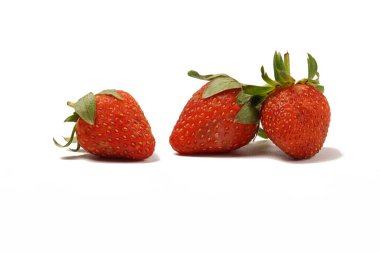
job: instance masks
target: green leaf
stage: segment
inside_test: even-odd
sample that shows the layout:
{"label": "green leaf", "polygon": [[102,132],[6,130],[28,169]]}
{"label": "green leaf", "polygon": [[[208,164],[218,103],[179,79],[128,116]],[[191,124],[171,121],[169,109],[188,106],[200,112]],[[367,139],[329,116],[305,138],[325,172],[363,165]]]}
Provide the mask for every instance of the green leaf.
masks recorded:
{"label": "green leaf", "polygon": [[264,95],[268,93],[274,89],[274,87],[270,86],[263,86],[249,85],[245,85],[242,87],[245,93],[253,96],[260,95]]}
{"label": "green leaf", "polygon": [[242,105],[248,102],[252,97],[252,95],[247,94],[242,90],[241,90],[236,97],[237,99],[237,103],[240,105]]}
{"label": "green leaf", "polygon": [[313,80],[314,76],[318,75],[317,76],[317,78],[319,78],[318,67],[316,60],[309,54],[308,55],[307,61],[308,63],[308,80]]}
{"label": "green leaf", "polygon": [[65,119],[64,122],[77,122],[79,118],[79,116],[75,111],[74,113]]}
{"label": "green leaf", "polygon": [[191,70],[188,72],[188,76],[202,80],[210,81],[217,78],[222,77],[227,77],[232,78],[228,76],[229,75],[223,74],[207,75],[200,75],[197,71]]}
{"label": "green leaf", "polygon": [[268,137],[265,131],[260,127],[258,131],[258,136],[259,136],[264,139],[268,139]]}
{"label": "green leaf", "polygon": [[95,119],[95,113],[96,107],[95,98],[94,94],[91,92],[79,99],[75,104],[74,108],[76,113],[86,122],[91,125],[94,125]]}
{"label": "green leaf", "polygon": [[220,78],[213,79],[209,85],[207,87],[204,92],[202,96],[204,98],[208,98],[226,90],[241,88],[242,85],[237,81],[234,79],[230,77],[218,77]]}
{"label": "green leaf", "polygon": [[252,106],[251,103],[247,103],[243,105],[240,110],[237,114],[235,118],[235,121],[239,123],[246,124],[251,124],[258,123],[259,121],[259,110],[255,107]]}
{"label": "green leaf", "polygon": [[123,99],[118,92],[114,89],[106,89],[108,90],[104,90],[98,93],[99,94],[111,95],[120,100],[122,100]]}
{"label": "green leaf", "polygon": [[271,79],[265,71],[263,65],[261,68],[261,75],[263,80],[268,84],[272,86],[276,86],[280,84],[279,83]]}

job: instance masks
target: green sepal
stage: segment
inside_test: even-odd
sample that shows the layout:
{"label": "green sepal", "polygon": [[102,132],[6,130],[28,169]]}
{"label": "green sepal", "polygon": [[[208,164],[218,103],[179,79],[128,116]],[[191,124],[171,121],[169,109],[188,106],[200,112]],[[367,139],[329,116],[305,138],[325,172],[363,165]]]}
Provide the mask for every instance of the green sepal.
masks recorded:
{"label": "green sepal", "polygon": [[191,71],[188,71],[188,76],[198,79],[203,80],[210,81],[217,78],[222,77],[226,77],[231,78],[231,77],[225,74],[206,75],[200,75],[197,71],[193,70],[189,70]]}
{"label": "green sepal", "polygon": [[71,151],[75,152],[79,151],[80,147],[81,147],[79,143],[77,143],[77,145],[75,149],[72,149],[70,148]]}
{"label": "green sepal", "polygon": [[76,129],[76,123],[74,126],[70,137],[62,137],[65,139],[66,143],[67,144],[63,144],[65,145],[59,144],[53,137],[53,140],[56,146],[63,148],[64,147],[68,147],[72,144],[75,143],[77,144],[75,149],[69,148],[71,151],[75,152],[79,150],[80,149],[80,145],[78,141],[76,135],[75,137]]}
{"label": "green sepal", "polygon": [[288,51],[285,55],[284,53],[284,61],[285,71],[288,76],[291,76],[290,71],[290,60]]}
{"label": "green sepal", "polygon": [[308,59],[307,57],[308,67],[308,79],[309,81],[314,79],[315,76],[317,76],[317,80],[319,80],[318,65],[315,59],[308,53]]}
{"label": "green sepal", "polygon": [[[66,104],[74,109],[74,113],[65,119],[64,122],[73,122],[77,123],[80,117],[81,118],[90,125],[94,125],[95,118],[96,112],[96,108],[95,95],[91,92],[80,98],[76,103],[68,101]],[[57,147],[68,147],[73,143],[77,143],[77,148],[69,150],[75,151],[79,151],[80,146],[76,137],[75,138],[76,128],[77,124],[75,124],[71,133],[70,137],[63,137],[67,143],[63,145],[59,143],[53,138],[53,141]],[[107,93],[111,93],[110,92],[106,90]]]}
{"label": "green sepal", "polygon": [[268,139],[268,137],[265,131],[260,127],[258,131],[258,136],[259,136],[264,139]]}
{"label": "green sepal", "polygon": [[95,119],[95,113],[96,109],[95,96],[92,92],[90,92],[78,100],[74,105],[75,112],[86,122],[91,125],[94,125]]}
{"label": "green sepal", "polygon": [[73,143],[74,138],[76,130],[76,124],[75,124],[72,131],[71,135],[66,144],[63,145],[59,144],[53,137],[53,143],[54,141],[55,145],[62,148],[63,147],[67,147]]}
{"label": "green sepal", "polygon": [[286,85],[287,84],[294,84],[295,80],[290,76],[285,72],[287,71],[278,71],[279,76],[280,74],[281,83]]}
{"label": "green sepal", "polygon": [[259,111],[255,106],[254,108],[250,102],[248,102],[242,106],[240,110],[237,114],[235,118],[235,122],[241,123],[244,124],[251,124],[258,123],[259,121]]}
{"label": "green sepal", "polygon": [[254,106],[258,106],[260,107],[262,103],[267,97],[266,95],[256,95],[258,96],[253,96],[251,100],[251,104]]}
{"label": "green sepal", "polygon": [[317,79],[313,80],[316,81],[318,82],[319,85],[319,79],[320,75],[319,77],[319,72],[316,72]]}
{"label": "green sepal", "polygon": [[317,89],[322,93],[324,93],[324,86],[318,84],[318,85],[315,86],[316,90]]}
{"label": "green sepal", "polygon": [[261,76],[264,81],[268,84],[272,86],[276,86],[280,84],[279,83],[271,79],[265,71],[263,65],[261,68]]}
{"label": "green sepal", "polygon": [[293,77],[291,77],[290,72],[290,65],[289,54],[287,53],[284,55],[285,61],[280,53],[276,51],[274,55],[273,61],[273,65],[275,77],[275,80],[279,82],[281,84],[294,84],[295,81]]}
{"label": "green sepal", "polygon": [[[75,135],[72,139],[71,143],[77,143],[78,141],[77,142],[77,138]],[[64,138],[66,142],[70,141],[70,137],[62,137]]]}
{"label": "green sepal", "polygon": [[244,85],[242,88],[245,93],[253,96],[260,95],[264,95],[272,91],[275,88],[272,86],[266,86],[248,85]]}
{"label": "green sepal", "polygon": [[297,82],[297,84],[307,84],[312,86],[319,90],[322,94],[324,91],[324,86],[322,85],[320,85],[319,77],[318,66],[317,62],[313,56],[308,53],[307,64],[308,62],[308,77],[307,79],[303,79]]}
{"label": "green sepal", "polygon": [[207,87],[202,95],[202,98],[208,98],[226,90],[241,88],[242,84],[241,85],[238,81],[231,77],[225,74],[207,75],[200,75],[197,71],[191,70],[188,73],[189,76],[195,78],[202,80],[210,81],[210,83]]}
{"label": "green sepal", "polygon": [[64,122],[77,122],[79,118],[79,116],[75,111],[74,113],[65,119]]}
{"label": "green sepal", "polygon": [[304,82],[312,85],[315,86],[319,84],[319,80],[311,80],[303,79],[307,81]]}
{"label": "green sepal", "polygon": [[279,83],[283,83],[284,80],[283,79],[280,74],[281,71],[285,71],[285,65],[282,57],[280,53],[276,51],[274,55],[273,61],[273,65],[275,80],[279,82]]}
{"label": "green sepal", "polygon": [[252,96],[252,95],[247,94],[242,90],[241,90],[236,97],[238,105],[242,105],[246,103],[251,100]]}
{"label": "green sepal", "polygon": [[299,81],[298,80],[297,84],[305,84],[310,85],[314,87],[320,91],[322,93],[324,93],[324,86],[320,84],[318,80],[313,80],[303,79]]}
{"label": "green sepal", "polygon": [[111,95],[120,100],[122,100],[123,99],[119,93],[114,89],[106,89],[108,90],[104,90],[96,94],[100,94]]}
{"label": "green sepal", "polygon": [[241,88],[242,86],[241,84],[234,79],[232,78],[224,77],[219,78],[213,79],[207,87],[202,95],[203,98],[208,98],[226,90]]}

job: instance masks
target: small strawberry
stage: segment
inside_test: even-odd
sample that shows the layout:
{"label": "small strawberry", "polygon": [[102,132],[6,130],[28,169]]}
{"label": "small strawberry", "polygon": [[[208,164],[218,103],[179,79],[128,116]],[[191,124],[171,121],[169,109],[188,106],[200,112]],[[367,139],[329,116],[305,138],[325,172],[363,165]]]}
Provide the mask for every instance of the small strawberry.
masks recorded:
{"label": "small strawberry", "polygon": [[62,146],[53,139],[55,144],[60,147],[68,147],[71,143],[75,142],[75,133],[77,141],[77,148],[72,151],[77,151],[81,147],[90,153],[101,157],[112,158],[117,158],[135,160],[141,160],[150,157],[153,153],[155,145],[155,140],[152,134],[150,126],[143,112],[134,98],[129,93],[122,91],[110,90],[106,90],[97,94],[89,93],[78,100],[76,103],[68,102],[68,105],[74,108],[75,112],[64,121],[67,122],[75,122],[71,136],[66,144]]}
{"label": "small strawberry", "polygon": [[305,159],[313,156],[320,151],[327,135],[330,121],[330,108],[327,100],[323,94],[324,88],[319,83],[319,74],[317,70],[317,62],[309,53],[308,58],[308,78],[296,82],[290,74],[289,53],[285,54],[283,58],[277,51],[274,56],[274,66],[275,80],[270,79],[262,67],[261,70],[263,78],[267,83],[268,92],[262,96],[263,102],[261,108],[261,122],[264,132],[259,132],[267,135],[271,141],[292,158],[297,159]]}
{"label": "small strawberry", "polygon": [[256,135],[258,127],[257,120],[258,111],[253,108],[250,103],[244,100],[244,95],[242,91],[242,85],[234,79],[224,74],[200,76],[196,71],[189,71],[189,76],[203,80],[209,81],[193,95],[184,108],[174,128],[170,137],[170,143],[173,149],[181,154],[225,152],[237,149],[249,143]]}

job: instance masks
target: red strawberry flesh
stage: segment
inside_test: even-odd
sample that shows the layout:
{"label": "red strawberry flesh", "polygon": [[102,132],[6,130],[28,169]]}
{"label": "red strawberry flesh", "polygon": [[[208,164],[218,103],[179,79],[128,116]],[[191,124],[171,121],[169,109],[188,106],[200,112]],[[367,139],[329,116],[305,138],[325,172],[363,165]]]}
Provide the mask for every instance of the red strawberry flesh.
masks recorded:
{"label": "red strawberry flesh", "polygon": [[96,115],[94,125],[90,125],[80,118],[77,123],[76,133],[78,141],[81,147],[93,154],[98,156],[110,158],[125,158],[135,160],[141,160],[147,158],[153,154],[155,144],[155,140],[151,132],[151,128],[140,107],[136,101],[129,93],[122,91],[117,92],[124,98],[120,100],[112,96],[106,95],[96,95]]}
{"label": "red strawberry flesh", "polygon": [[330,121],[330,108],[326,98],[322,93],[311,85],[303,84],[298,84],[287,87],[280,87],[273,91],[263,103],[261,111],[261,122],[264,129],[269,138],[281,149],[290,156],[296,159],[304,159],[314,156],[322,147],[326,137]]}
{"label": "red strawberry flesh", "polygon": [[203,93],[209,84],[208,82],[201,89],[196,92],[188,102],[182,112],[178,120],[170,137],[170,143],[174,150],[182,154],[225,152],[237,149],[249,143],[255,136],[258,128],[257,124],[243,124],[235,122],[235,118],[241,107],[237,104],[236,97],[240,89],[227,90],[208,98],[202,98]]}

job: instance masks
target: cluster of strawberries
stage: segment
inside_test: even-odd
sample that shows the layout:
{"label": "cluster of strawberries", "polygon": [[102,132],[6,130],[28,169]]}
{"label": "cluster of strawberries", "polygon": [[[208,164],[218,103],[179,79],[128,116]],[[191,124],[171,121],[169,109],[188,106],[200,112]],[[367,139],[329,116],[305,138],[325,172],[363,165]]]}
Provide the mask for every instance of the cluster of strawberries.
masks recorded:
{"label": "cluster of strawberries", "polygon": [[[211,153],[232,151],[246,145],[258,135],[264,138],[268,138],[289,156],[295,159],[305,159],[314,156],[322,147],[328,132],[330,120],[330,110],[328,102],[323,94],[324,88],[319,83],[319,77],[316,60],[308,54],[308,77],[299,81],[295,80],[290,74],[290,63],[288,54],[282,55],[276,52],[273,62],[275,80],[271,79],[262,67],[261,72],[265,85],[246,85],[225,74],[207,75],[201,75],[194,71],[189,71],[188,75],[208,82],[195,93],[186,104],[170,136],[170,143],[173,149],[181,154]],[[76,103],[68,102],[69,106],[73,107],[75,112],[64,121],[75,123],[72,133],[64,146],[54,140],[56,146],[67,147],[76,142],[77,146],[73,151],[77,150],[81,147],[91,153],[102,157],[141,160],[149,157],[154,153],[155,141],[150,126],[136,100],[128,92],[112,90],[106,90],[97,94],[89,93],[81,98]]]}

